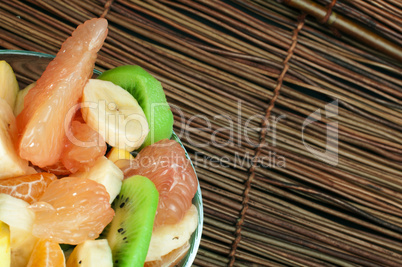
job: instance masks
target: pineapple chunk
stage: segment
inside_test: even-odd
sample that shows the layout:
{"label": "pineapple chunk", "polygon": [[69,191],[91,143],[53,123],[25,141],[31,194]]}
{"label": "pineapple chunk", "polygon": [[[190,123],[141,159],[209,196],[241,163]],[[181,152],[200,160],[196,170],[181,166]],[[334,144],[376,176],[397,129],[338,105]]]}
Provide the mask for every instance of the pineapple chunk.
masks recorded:
{"label": "pineapple chunk", "polygon": [[131,160],[135,158],[130,154],[130,152],[129,151],[122,149],[118,149],[120,148],[113,147],[109,152],[107,155],[107,158],[113,162],[115,162],[119,160],[124,159]]}

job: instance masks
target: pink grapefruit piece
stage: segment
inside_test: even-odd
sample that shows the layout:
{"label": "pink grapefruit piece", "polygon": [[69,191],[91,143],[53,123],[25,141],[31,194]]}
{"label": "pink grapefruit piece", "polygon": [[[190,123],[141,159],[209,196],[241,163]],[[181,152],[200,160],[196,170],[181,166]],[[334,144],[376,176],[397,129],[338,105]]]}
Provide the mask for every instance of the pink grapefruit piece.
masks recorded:
{"label": "pink grapefruit piece", "polygon": [[148,146],[141,150],[134,160],[120,160],[115,163],[122,169],[126,178],[135,175],[141,175],[150,179],[155,185],[159,193],[159,201],[154,224],[154,228],[160,225],[178,223],[183,217],[192,204],[192,200],[197,190],[198,182],[193,168],[190,162],[186,157],[184,149],[174,140],[163,139],[163,140]]}
{"label": "pink grapefruit piece", "polygon": [[101,135],[86,124],[77,120],[73,120],[71,124],[71,131],[67,135],[67,139],[65,142],[65,146],[62,152],[61,161],[65,167],[67,169],[72,173],[79,171],[87,171],[94,165],[97,160],[105,154],[107,148],[104,140]]}
{"label": "pink grapefruit piece", "polygon": [[102,18],[94,18],[77,27],[70,37],[63,43],[61,48],[52,62],[50,62],[43,74],[38,80],[35,87],[31,89],[24,99],[24,108],[17,118],[17,124],[20,138],[17,142],[17,146],[19,150],[20,157],[30,161],[41,168],[58,163],[64,145],[65,135],[65,126],[69,127],[73,114],[70,110],[77,104],[87,80],[92,76],[94,66],[98,52],[102,46],[107,34],[107,20]]}
{"label": "pink grapefruit piece", "polygon": [[71,174],[71,172],[65,167],[61,161],[58,161],[58,162],[52,165],[44,167],[41,169],[43,170],[50,173],[54,174],[58,176],[67,176]]}
{"label": "pink grapefruit piece", "polygon": [[38,238],[47,239],[57,243],[78,244],[88,240],[92,240],[96,239],[106,226],[110,223],[114,216],[114,211],[111,207],[109,200],[110,196],[103,185],[92,180],[73,177],[69,177],[52,181],[38,201],[29,206],[35,213],[35,217],[32,234]]}

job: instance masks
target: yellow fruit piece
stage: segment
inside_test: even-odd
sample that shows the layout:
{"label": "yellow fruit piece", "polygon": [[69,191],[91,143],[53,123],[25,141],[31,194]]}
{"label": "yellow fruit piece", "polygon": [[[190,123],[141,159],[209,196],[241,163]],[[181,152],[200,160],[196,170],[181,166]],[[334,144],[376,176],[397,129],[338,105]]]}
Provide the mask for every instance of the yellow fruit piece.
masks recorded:
{"label": "yellow fruit piece", "polygon": [[105,239],[100,239],[96,240],[88,240],[80,244],[75,247],[72,253],[68,258],[66,266],[69,267],[113,267],[112,253],[107,240]]}
{"label": "yellow fruit piece", "polygon": [[6,61],[2,60],[1,62],[0,60],[0,98],[3,98],[9,105],[12,109],[14,108],[14,104],[19,90],[19,86],[14,73],[11,67]]}
{"label": "yellow fruit piece", "polygon": [[17,117],[24,107],[24,99],[27,94],[28,94],[29,90],[33,88],[36,84],[36,82],[34,82],[18,92],[15,103],[14,108],[14,115]]}
{"label": "yellow fruit piece", "polygon": [[81,178],[90,179],[99,183],[105,186],[106,190],[109,194],[110,198],[110,203],[112,203],[118,194],[119,194],[124,176],[123,172],[110,160],[103,156],[95,161],[95,165],[90,168],[89,171],[81,172],[77,172],[69,176],[72,177],[77,177]]}
{"label": "yellow fruit piece", "polygon": [[9,267],[11,263],[11,259],[10,240],[10,233],[9,226],[3,222],[0,221],[0,263],[2,267]]}
{"label": "yellow fruit piece", "polygon": [[11,234],[11,267],[26,267],[27,265],[35,245],[39,239],[33,236],[31,231],[26,231],[13,227],[12,226],[10,230]]}
{"label": "yellow fruit piece", "polygon": [[[191,235],[195,230],[197,226],[198,220],[198,212],[196,206],[192,205],[185,215],[183,219],[177,223],[168,225],[163,225],[156,227],[153,231],[149,248],[147,256],[145,262],[159,261],[163,263],[163,256],[167,255],[171,252],[185,245],[186,242],[190,239]],[[171,257],[167,256],[166,261]]]}
{"label": "yellow fruit piece", "polygon": [[17,136],[16,120],[12,110],[9,105],[4,99],[0,98],[0,164],[0,178],[6,178],[20,176],[22,175],[36,173],[34,169],[28,165],[28,161],[21,159],[18,154],[14,146],[14,142],[13,138]]}
{"label": "yellow fruit piece", "polygon": [[26,267],[34,245],[35,245],[37,238],[31,235],[34,217],[34,213],[28,208],[29,204],[23,200],[14,197],[3,193],[0,196],[0,220],[8,225],[9,225],[11,254],[11,267]]}
{"label": "yellow fruit piece", "polygon": [[130,151],[132,151],[140,147],[148,134],[149,130],[148,122],[143,110],[135,98],[127,91],[111,82],[97,79],[90,79],[86,84],[82,96],[82,103],[92,103],[91,108],[87,105],[83,105],[81,109],[82,117],[89,126],[100,134],[109,145]]}
{"label": "yellow fruit piece", "polygon": [[177,266],[187,253],[190,248],[190,244],[188,240],[184,245],[180,247],[173,250],[167,254],[161,257],[161,259],[159,260],[145,262],[144,267],[170,267]]}
{"label": "yellow fruit piece", "polygon": [[118,147],[113,147],[109,152],[107,155],[107,158],[113,162],[115,162],[122,159],[126,159],[131,160],[135,158],[126,150],[117,148]]}
{"label": "yellow fruit piece", "polygon": [[65,266],[65,261],[64,254],[59,244],[48,240],[40,239],[36,244],[33,251],[28,264],[27,267],[61,267]]}

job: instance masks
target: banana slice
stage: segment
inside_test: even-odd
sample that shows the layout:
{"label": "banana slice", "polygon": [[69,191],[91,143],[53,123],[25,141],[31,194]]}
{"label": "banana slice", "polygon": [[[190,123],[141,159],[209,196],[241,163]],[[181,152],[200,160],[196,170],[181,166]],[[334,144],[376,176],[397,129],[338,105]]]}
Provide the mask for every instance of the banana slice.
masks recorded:
{"label": "banana slice", "polygon": [[110,196],[110,203],[114,202],[113,201],[119,193],[122,185],[122,181],[124,177],[123,172],[110,160],[103,156],[98,159],[95,163],[95,165],[91,167],[89,171],[83,172],[77,172],[69,176],[84,178],[93,180],[105,186],[106,189]]}
{"label": "banana slice", "polygon": [[112,257],[112,253],[107,240],[105,239],[99,239],[97,240],[88,240],[76,246],[72,253],[68,258],[66,266],[69,267],[112,267],[113,265]]}
{"label": "banana slice", "polygon": [[9,225],[11,229],[15,228],[30,232],[32,229],[34,217],[34,213],[28,208],[29,204],[25,201],[11,196],[7,194],[1,193],[0,196],[0,220]]}
{"label": "banana slice", "polygon": [[144,141],[149,131],[148,122],[142,109],[132,95],[122,88],[110,82],[100,80],[90,79],[85,86],[82,99],[82,107],[81,112],[86,123],[101,134],[107,143],[112,146],[129,151],[139,148]]}
{"label": "banana slice", "polygon": [[14,108],[14,104],[19,90],[19,86],[14,73],[11,67],[6,61],[2,60],[1,62],[0,60],[0,98],[3,98],[9,105],[12,109]]}
{"label": "banana slice", "polygon": [[3,178],[13,177],[28,174],[36,173],[34,169],[28,166],[28,162],[20,158],[16,151],[14,147],[14,142],[13,137],[17,137],[16,121],[12,110],[9,105],[5,100],[0,98],[0,164],[0,179]]}
{"label": "banana slice", "polygon": [[198,221],[198,217],[197,208],[193,204],[186,213],[184,217],[181,221],[176,224],[170,225],[164,225],[160,226],[153,230],[150,244],[147,256],[145,262],[157,261],[161,260],[162,256],[166,255],[172,251],[183,246],[189,240],[191,235],[195,230],[197,226]]}
{"label": "banana slice", "polygon": [[10,241],[11,251],[11,267],[26,267],[28,263],[33,250],[35,245],[39,238],[33,236],[31,231],[27,231],[12,227],[10,227],[11,243]]}
{"label": "banana slice", "polygon": [[37,238],[32,235],[32,228],[35,215],[29,208],[29,204],[23,200],[11,196],[3,193],[0,193],[0,221],[1,221],[9,225],[10,231],[11,262],[11,267],[19,267],[26,266],[29,260],[30,255],[37,240]]}

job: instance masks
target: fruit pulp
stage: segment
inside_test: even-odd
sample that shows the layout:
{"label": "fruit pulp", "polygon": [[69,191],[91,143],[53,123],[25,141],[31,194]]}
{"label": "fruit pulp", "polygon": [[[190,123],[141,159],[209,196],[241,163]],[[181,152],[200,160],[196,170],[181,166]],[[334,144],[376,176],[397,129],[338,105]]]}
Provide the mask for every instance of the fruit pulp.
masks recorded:
{"label": "fruit pulp", "polygon": [[174,224],[180,221],[186,212],[192,206],[192,200],[197,190],[198,183],[196,175],[190,161],[186,157],[185,152],[178,142],[172,140],[164,139],[156,143],[146,147],[140,151],[136,158],[132,161],[126,160],[123,167],[121,160],[116,163],[121,167],[125,177],[130,177],[134,175],[141,175],[150,179],[155,185],[159,193],[159,202],[154,225],[155,227],[165,224]]}
{"label": "fruit pulp", "polygon": [[97,53],[103,44],[107,34],[107,20],[102,18],[94,18],[77,27],[73,34],[63,44],[53,61],[49,63],[46,69],[33,88],[28,93],[24,99],[24,108],[17,118],[17,125],[20,135],[17,145],[21,158],[31,161],[35,165],[41,167],[53,165],[59,161],[63,148],[66,128],[69,127],[73,115],[71,110],[78,102],[85,84],[92,75]]}
{"label": "fruit pulp", "polygon": [[110,205],[109,200],[110,197],[103,185],[89,179],[84,179],[73,177],[67,177],[52,182],[48,187],[44,194],[40,197],[39,201],[34,203],[30,207],[35,213],[35,217],[32,232],[34,236],[60,243],[71,244],[78,244],[87,240],[91,240],[96,239],[106,226],[113,219],[114,212]]}
{"label": "fruit pulp", "polygon": [[61,161],[66,168],[72,173],[79,171],[87,171],[95,164],[96,160],[104,155],[106,151],[106,144],[104,140],[101,135],[86,124],[77,120],[72,121],[70,130],[67,136],[61,157]]}
{"label": "fruit pulp", "polygon": [[59,244],[48,240],[38,240],[33,250],[29,261],[27,267],[39,267],[37,266],[46,267],[61,267],[65,266],[65,260],[63,252]]}
{"label": "fruit pulp", "polygon": [[0,193],[4,193],[23,200],[31,204],[39,199],[45,191],[48,185],[53,181],[57,179],[55,175],[51,173],[38,173],[36,174],[28,175],[10,178],[0,180]]}

